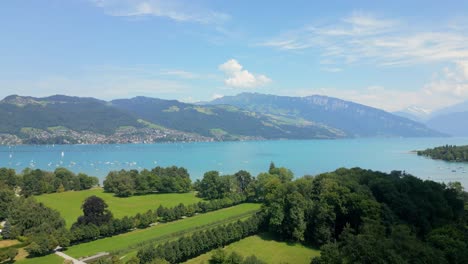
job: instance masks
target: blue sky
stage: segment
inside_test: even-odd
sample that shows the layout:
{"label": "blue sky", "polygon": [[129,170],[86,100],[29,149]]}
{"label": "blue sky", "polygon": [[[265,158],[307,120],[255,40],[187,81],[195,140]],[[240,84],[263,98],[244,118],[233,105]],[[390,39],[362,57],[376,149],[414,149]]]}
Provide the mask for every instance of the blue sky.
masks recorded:
{"label": "blue sky", "polygon": [[392,111],[411,106],[417,106],[432,110],[468,99],[468,1],[244,1],[193,0],[189,1],[125,0],[58,0],[36,1],[17,0],[1,2],[0,9],[0,98],[11,94],[42,96],[57,94],[95,97],[103,99],[125,98],[140,95],[194,102],[244,92],[255,92],[297,96],[320,94],[342,98]]}

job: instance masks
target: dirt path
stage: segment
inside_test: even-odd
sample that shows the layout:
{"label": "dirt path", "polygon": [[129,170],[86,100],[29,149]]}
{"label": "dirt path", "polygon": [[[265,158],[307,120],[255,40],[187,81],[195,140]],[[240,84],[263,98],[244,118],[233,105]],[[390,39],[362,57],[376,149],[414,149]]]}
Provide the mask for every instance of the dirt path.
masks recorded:
{"label": "dirt path", "polygon": [[55,254],[67,260],[71,260],[74,264],[86,264],[85,262],[75,259],[68,255],[62,252],[58,251],[56,251]]}

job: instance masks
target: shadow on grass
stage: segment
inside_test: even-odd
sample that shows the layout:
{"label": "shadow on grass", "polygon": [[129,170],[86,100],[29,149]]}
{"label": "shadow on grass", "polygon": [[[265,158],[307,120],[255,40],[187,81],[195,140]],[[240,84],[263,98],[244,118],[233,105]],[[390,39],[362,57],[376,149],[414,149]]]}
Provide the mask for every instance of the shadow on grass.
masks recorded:
{"label": "shadow on grass", "polygon": [[319,249],[310,245],[301,243],[296,241],[286,240],[280,238],[279,236],[272,233],[261,233],[257,235],[264,241],[272,241],[283,242],[287,244],[289,246],[295,246],[299,244],[307,248],[318,251]]}

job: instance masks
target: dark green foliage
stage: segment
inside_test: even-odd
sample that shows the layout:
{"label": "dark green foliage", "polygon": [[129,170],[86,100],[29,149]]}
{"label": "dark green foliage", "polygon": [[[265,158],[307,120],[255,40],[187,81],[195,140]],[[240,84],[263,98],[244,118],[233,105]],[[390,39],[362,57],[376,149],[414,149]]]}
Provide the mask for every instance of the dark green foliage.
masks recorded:
{"label": "dark green foliage", "polygon": [[15,195],[13,191],[9,188],[5,186],[2,186],[0,182],[0,221],[4,220],[8,215],[8,210],[15,198]]}
{"label": "dark green foliage", "polygon": [[146,170],[141,171],[133,170],[128,171],[124,170],[110,172],[104,181],[104,190],[107,192],[111,192],[116,194],[116,196],[125,197],[131,196],[135,194],[144,194],[157,192],[172,193],[176,192],[177,193],[188,192],[191,188],[191,181],[190,176],[185,168],[175,166],[164,168],[158,166],[150,171]]}
{"label": "dark green foliage", "polygon": [[224,197],[231,192],[229,178],[226,176],[220,176],[218,171],[209,171],[204,174],[203,178],[198,186],[199,196],[206,199],[219,199]]}
{"label": "dark green foliage", "polygon": [[[175,241],[170,242],[157,246],[150,246],[138,251],[138,258],[140,259],[140,263],[152,263],[151,261],[158,258],[167,260],[170,263],[179,263],[209,251],[215,248],[221,247],[233,242],[237,241],[247,236],[255,234],[259,231],[263,222],[263,216],[259,214],[252,217],[244,221],[239,221],[224,226],[220,226],[209,230],[196,232],[189,236],[182,237]],[[226,256],[226,259],[237,261],[239,260],[239,256],[235,254],[231,256]],[[237,262],[215,262],[218,263],[239,263]]]}
{"label": "dark green foliage", "polygon": [[235,177],[238,186],[239,192],[244,193],[246,193],[248,187],[253,180],[253,179],[252,175],[248,172],[244,170],[241,170],[234,174],[234,179]]}
{"label": "dark green foliage", "polygon": [[1,236],[2,234],[3,239],[11,239],[12,237],[12,228],[11,224],[9,220],[6,220],[4,225],[2,229]]}
{"label": "dark green foliage", "polygon": [[315,264],[324,263],[388,263],[431,263],[435,264],[452,263],[466,263],[464,262],[447,262],[441,251],[426,244],[420,240],[405,226],[396,226],[391,230],[389,235],[386,231],[385,227],[377,223],[365,223],[361,232],[357,234],[350,228],[345,228],[340,237],[337,243],[331,243],[326,245],[321,248],[321,256],[311,262]]}
{"label": "dark green foliage", "polygon": [[32,256],[35,256],[47,254],[56,247],[60,245],[66,247],[69,243],[69,233],[65,227],[65,223],[58,212],[47,207],[31,198],[16,198],[9,210],[8,220],[11,224],[10,238],[15,238],[21,236],[27,237],[31,243],[29,245],[26,249]]}
{"label": "dark green foliage", "polygon": [[83,216],[78,217],[77,224],[80,225],[88,225],[92,224],[98,226],[102,225],[107,224],[111,221],[112,217],[112,213],[107,209],[108,206],[102,198],[95,196],[89,196],[84,202],[82,206],[83,212]]}
{"label": "dark green foliage", "polygon": [[13,261],[14,259],[18,253],[18,249],[14,248],[7,248],[9,249],[0,252],[0,263],[4,261],[14,262]]}
{"label": "dark green foliage", "polygon": [[468,162],[468,146],[464,146],[444,145],[446,146],[442,146],[430,149],[427,149],[423,151],[417,151],[417,154],[421,156],[427,156],[433,159],[439,159],[447,161],[464,162]]}
{"label": "dark green foliage", "polygon": [[[459,184],[446,185],[430,181],[425,181],[398,171],[389,174],[356,168],[354,169],[339,169],[334,172],[322,174],[315,177],[305,177],[292,182],[281,182],[279,175],[262,174],[257,177],[257,188],[263,191],[257,192],[265,202],[266,217],[270,230],[286,240],[302,241],[318,246],[323,245],[321,256],[312,263],[466,263],[468,248],[466,242],[464,199],[466,195]],[[277,169],[272,165],[271,172]]]}
{"label": "dark green foliage", "polygon": [[2,185],[10,188],[11,189],[21,184],[21,180],[20,179],[16,173],[14,169],[4,168],[0,168],[0,186],[2,186]]}

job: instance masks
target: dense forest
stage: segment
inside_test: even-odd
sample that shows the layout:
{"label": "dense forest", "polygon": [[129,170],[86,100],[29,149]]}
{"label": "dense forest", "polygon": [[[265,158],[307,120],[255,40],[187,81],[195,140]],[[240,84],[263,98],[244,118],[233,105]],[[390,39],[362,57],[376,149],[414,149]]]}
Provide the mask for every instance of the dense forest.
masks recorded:
{"label": "dense forest", "polygon": [[468,162],[468,146],[467,146],[466,146],[444,145],[446,146],[435,147],[437,148],[428,149],[421,151],[417,151],[417,154],[421,156],[425,156],[429,157],[433,159],[438,159],[448,161],[464,162]]}
{"label": "dense forest", "polygon": [[221,175],[215,171],[206,172],[204,177],[191,186],[206,200],[192,205],[180,205],[173,208],[158,207],[143,214],[115,219],[101,198],[90,196],[83,205],[83,213],[70,230],[66,230],[63,220],[58,213],[29,198],[15,196],[5,177],[0,180],[0,208],[7,220],[3,237],[28,238],[29,243],[27,249],[31,255],[47,255],[56,245],[66,246],[72,243],[80,243],[129,231],[134,228],[145,228],[156,222],[171,221],[248,201],[263,203],[262,210],[250,219],[191,234],[165,244],[157,245],[150,244],[140,250],[137,257],[133,259],[134,263],[177,263],[259,232],[270,232],[281,240],[299,242],[321,249],[321,256],[310,261],[314,264],[332,263],[468,263],[468,195],[459,183],[444,184],[418,178],[398,171],[384,173],[357,168],[343,169],[314,176],[306,176],[295,179],[291,171],[271,164],[269,170],[254,177],[244,170],[232,175]]}
{"label": "dense forest", "polygon": [[116,196],[122,197],[126,197],[138,194],[143,194],[159,192],[164,193],[176,193],[189,192],[192,186],[190,176],[186,169],[181,167],[180,168],[175,166],[164,168],[158,166],[150,171],[146,170],[139,171],[135,170],[125,171],[127,170],[113,171],[109,173],[103,183],[104,190],[107,192],[115,193]]}

